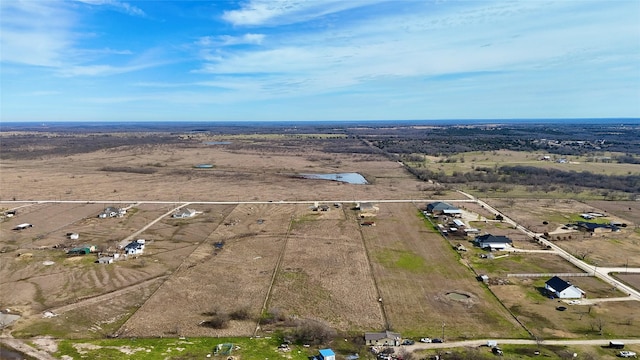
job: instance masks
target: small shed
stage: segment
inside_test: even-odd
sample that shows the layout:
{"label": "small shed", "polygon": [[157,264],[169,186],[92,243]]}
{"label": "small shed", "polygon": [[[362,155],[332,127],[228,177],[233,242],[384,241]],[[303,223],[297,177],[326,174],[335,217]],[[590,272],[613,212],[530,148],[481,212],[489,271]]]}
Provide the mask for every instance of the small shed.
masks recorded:
{"label": "small shed", "polygon": [[13,230],[22,230],[33,227],[33,225],[29,223],[22,223],[24,224],[20,224],[14,227]]}
{"label": "small shed", "polygon": [[101,264],[110,264],[114,262],[114,257],[106,256],[105,257],[101,257],[98,259],[98,263]]}
{"label": "small shed", "polygon": [[335,353],[330,349],[320,349],[319,352],[319,359],[322,360],[335,360]]}

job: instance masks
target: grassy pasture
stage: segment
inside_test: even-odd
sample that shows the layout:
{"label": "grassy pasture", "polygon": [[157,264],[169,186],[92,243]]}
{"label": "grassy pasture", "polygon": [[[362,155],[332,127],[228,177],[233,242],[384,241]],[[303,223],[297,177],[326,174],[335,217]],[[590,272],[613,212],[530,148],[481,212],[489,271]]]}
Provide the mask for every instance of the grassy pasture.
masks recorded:
{"label": "grassy pasture", "polygon": [[[444,171],[445,174],[450,175],[456,172],[467,172],[479,167],[486,167],[490,168],[504,166],[513,166],[518,165],[533,166],[543,168],[551,168],[566,171],[573,171],[580,172],[585,171],[599,174],[614,175],[623,175],[636,174],[640,173],[640,165],[597,162],[593,162],[593,156],[577,156],[571,155],[565,156],[553,155],[551,161],[541,161],[540,159],[546,154],[539,152],[523,152],[507,150],[501,150],[489,152],[483,151],[469,152],[448,156],[437,157],[431,156],[426,156],[424,161],[421,165],[427,167],[432,168],[437,171]],[[568,163],[558,163],[552,160],[566,158]],[[624,155],[620,154],[609,153],[605,156]],[[408,163],[414,166],[419,166],[419,163]]]}
{"label": "grassy pasture", "polygon": [[[600,346],[578,345],[565,346],[549,345],[526,345],[498,344],[505,354],[499,358],[507,360],[532,359],[537,359],[542,358],[552,360],[559,360],[572,358],[572,354],[577,353],[580,359],[594,360],[596,359],[609,360],[618,359],[616,355],[618,351],[604,348]],[[469,347],[454,349],[450,351],[464,359],[484,360],[495,359],[498,357],[491,352],[491,349],[485,346],[478,347]],[[418,352],[419,356],[429,358],[429,356],[440,355],[446,354],[447,350],[423,350]],[[539,355],[534,354],[539,350]]]}
{"label": "grassy pasture", "polygon": [[[583,305],[570,305],[566,311],[557,311],[555,307],[567,304],[557,299],[549,299],[543,295],[541,290],[544,286],[545,279],[511,279],[511,285],[492,286],[493,291],[518,318],[530,330],[537,336],[547,339],[556,338],[588,338],[599,339],[632,337],[637,336],[637,323],[640,318],[640,303],[633,301],[603,302],[593,306]],[[571,278],[572,282],[586,291],[589,297],[596,297],[610,295],[611,297],[622,296],[619,292],[613,291],[604,284],[593,278]],[[599,328],[602,324],[602,336]]]}
{"label": "grassy pasture", "polygon": [[68,340],[61,341],[55,354],[59,358],[66,355],[76,359],[83,358],[114,360],[134,358],[144,360],[181,360],[205,358],[210,354],[212,359],[226,359],[229,355],[214,355],[214,350],[218,344],[233,344],[235,349],[229,354],[239,359],[256,360],[270,359],[305,360],[309,356],[317,353],[317,348],[306,348],[295,345],[291,346],[291,351],[287,352],[278,351],[277,347],[280,343],[279,338],[208,338],[150,338],[94,340],[85,342]]}
{"label": "grassy pasture", "polygon": [[[491,294],[488,290],[476,281],[471,271],[460,263],[458,255],[442,237],[423,220],[415,206],[408,204],[383,204],[380,208],[375,227],[363,228],[363,234],[372,263],[373,271],[382,298],[382,302],[391,328],[400,332],[405,336],[441,336],[443,322],[447,339],[473,338],[479,334],[484,336],[525,337],[523,330],[510,320],[510,316]],[[451,292],[467,294],[470,298],[461,301],[449,296]]]}

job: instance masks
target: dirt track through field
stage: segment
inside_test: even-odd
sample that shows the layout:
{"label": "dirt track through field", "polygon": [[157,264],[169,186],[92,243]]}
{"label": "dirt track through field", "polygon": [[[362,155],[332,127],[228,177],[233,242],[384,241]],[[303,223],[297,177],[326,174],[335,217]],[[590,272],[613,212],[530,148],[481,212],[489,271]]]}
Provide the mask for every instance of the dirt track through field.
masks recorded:
{"label": "dirt track through field", "polygon": [[[362,231],[362,227],[358,228],[363,247],[365,250],[365,255],[367,262],[369,266],[369,270],[372,278],[377,297],[379,299],[378,303],[380,304],[380,309],[385,325],[385,329],[390,329],[390,323],[383,302],[379,300],[382,299],[380,290],[376,276],[373,276],[374,270],[370,255],[370,251],[367,247],[367,242],[365,241],[365,237]],[[347,217],[347,214],[343,207],[343,211],[345,212],[345,217]]]}
{"label": "dirt track through field", "polygon": [[[279,272],[286,249],[290,234],[293,220],[293,218],[291,218],[283,244],[277,260],[275,268],[272,275],[271,280],[263,305],[261,309],[261,313],[265,312],[267,308],[269,303],[276,278]],[[260,329],[260,316],[256,323],[256,327],[254,333],[254,337]]]}
{"label": "dirt track through field", "polygon": [[150,285],[154,283],[166,280],[167,276],[158,276],[160,277],[153,278],[109,293],[81,300],[71,304],[58,307],[47,310],[55,314],[61,314],[70,311],[74,310],[80,307],[92,305],[108,301],[116,297],[130,292]]}

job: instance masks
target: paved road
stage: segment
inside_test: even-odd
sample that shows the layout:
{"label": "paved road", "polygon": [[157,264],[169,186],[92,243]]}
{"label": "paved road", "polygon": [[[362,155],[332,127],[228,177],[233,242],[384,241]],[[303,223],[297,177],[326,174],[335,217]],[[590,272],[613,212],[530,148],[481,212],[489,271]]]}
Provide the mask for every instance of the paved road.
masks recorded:
{"label": "paved road", "polygon": [[[626,293],[635,300],[640,301],[640,291],[633,288],[610,276],[611,269],[615,269],[628,271],[640,271],[640,269],[634,268],[609,268],[599,267],[587,263],[575,257],[565,250],[553,243],[545,239],[539,234],[531,231],[508,217],[480,199],[476,199],[477,203],[485,208],[495,214],[500,214],[503,218],[503,222],[507,223],[531,237],[540,239],[541,243],[549,247],[572,264],[584,271],[588,273],[592,273],[597,277],[620,290]],[[472,195],[459,191],[459,193],[463,194],[469,198],[474,199]]]}
{"label": "paved road", "polygon": [[[478,340],[473,340],[438,343],[417,343],[413,345],[401,346],[403,348],[409,351],[428,349],[456,348],[461,347],[474,347],[485,346],[488,341],[496,341],[498,345],[503,344],[535,345],[539,343],[536,340],[522,339],[480,339]],[[599,339],[595,340],[541,340],[540,345],[558,345],[562,346],[577,345],[608,346],[610,340],[619,340],[617,339],[610,339],[602,340]],[[626,344],[640,344],[640,339],[625,339],[620,341]]]}

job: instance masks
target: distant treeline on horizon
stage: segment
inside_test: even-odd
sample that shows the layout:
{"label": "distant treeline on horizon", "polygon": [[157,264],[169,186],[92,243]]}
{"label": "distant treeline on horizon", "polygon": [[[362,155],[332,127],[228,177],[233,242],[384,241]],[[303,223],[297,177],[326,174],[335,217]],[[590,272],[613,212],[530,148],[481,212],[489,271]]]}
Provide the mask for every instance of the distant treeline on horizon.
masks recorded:
{"label": "distant treeline on horizon", "polygon": [[115,121],[61,121],[39,122],[35,121],[11,122],[0,122],[0,131],[31,130],[41,131],[46,130],[54,130],[62,128],[71,128],[88,130],[109,127],[141,128],[156,130],[179,128],[183,129],[192,127],[191,131],[207,131],[212,127],[241,127],[245,128],[258,127],[342,127],[365,126],[379,127],[400,126],[450,126],[485,125],[560,125],[640,125],[640,118],[570,118],[554,119],[546,118],[544,119],[449,119],[427,120],[337,120],[295,121],[288,120],[276,121],[258,121],[254,120],[244,121]]}

